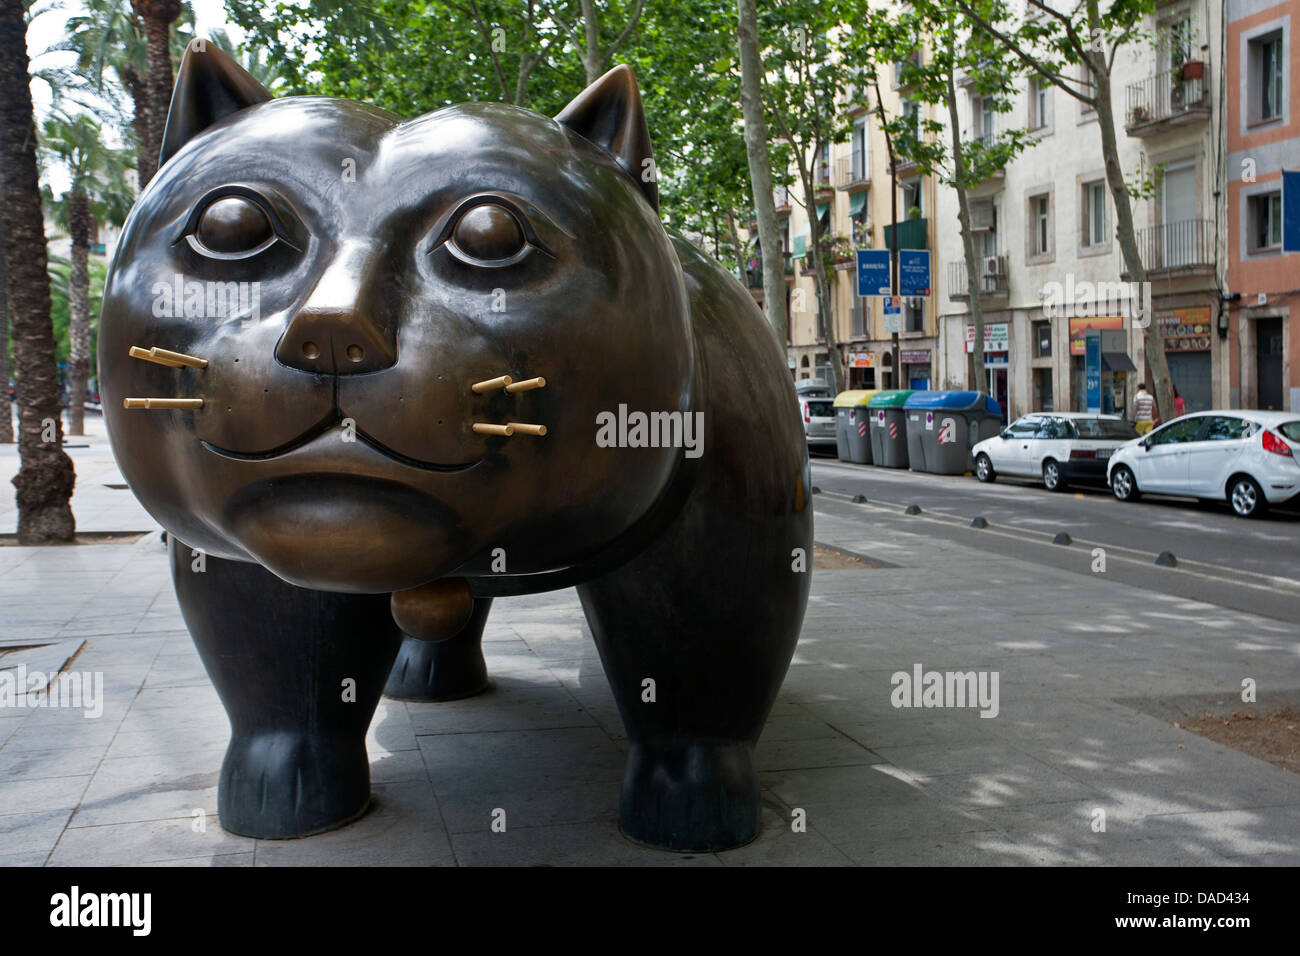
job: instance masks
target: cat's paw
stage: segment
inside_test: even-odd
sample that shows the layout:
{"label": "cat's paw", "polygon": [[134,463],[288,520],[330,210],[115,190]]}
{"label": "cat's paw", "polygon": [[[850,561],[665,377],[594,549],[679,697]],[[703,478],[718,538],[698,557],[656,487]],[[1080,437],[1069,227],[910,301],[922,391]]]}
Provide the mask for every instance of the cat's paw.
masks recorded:
{"label": "cat's paw", "polygon": [[422,642],[409,636],[405,637],[384,690],[385,695],[393,699],[419,701],[451,701],[483,693],[489,686],[487,671],[477,634],[472,634],[468,640],[459,638],[440,643]]}
{"label": "cat's paw", "polygon": [[368,760],[363,740],[310,735],[284,731],[268,731],[232,738],[223,764],[218,795],[219,820],[224,829],[243,836],[270,839],[302,837],[340,827],[363,815],[370,801]]}
{"label": "cat's paw", "polygon": [[759,832],[760,792],[752,761],[752,747],[743,743],[689,743],[673,747],[632,742],[623,779],[620,806],[620,827],[630,839],[656,848],[685,852],[708,852],[733,848],[749,843]]}

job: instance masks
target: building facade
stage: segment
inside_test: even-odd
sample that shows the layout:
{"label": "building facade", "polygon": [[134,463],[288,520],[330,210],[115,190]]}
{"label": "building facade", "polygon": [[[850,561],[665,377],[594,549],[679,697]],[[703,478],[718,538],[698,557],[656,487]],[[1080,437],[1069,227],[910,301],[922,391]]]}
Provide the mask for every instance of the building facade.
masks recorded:
{"label": "building facade", "polygon": [[[1127,414],[1137,382],[1147,377],[1145,321],[1119,291],[1128,279],[1116,234],[1115,208],[1107,183],[1095,110],[1057,88],[1031,78],[1024,80],[1009,114],[989,110],[967,85],[959,107],[966,138],[991,135],[1002,123],[1032,130],[1035,141],[1005,169],[971,190],[971,212],[985,325],[985,367],[977,386],[996,397],[1011,417],[1034,411],[1087,409],[1084,340],[1088,328],[1103,330],[1103,411]],[[1221,100],[1221,23],[1213,5],[1177,2],[1160,5],[1148,28],[1149,40],[1120,50],[1111,78],[1121,164],[1131,182],[1144,170],[1150,186],[1147,197],[1131,201],[1134,226],[1149,284],[1150,307],[1163,333],[1172,380],[1192,411],[1227,403],[1229,345],[1217,317],[1227,270],[1221,227]],[[939,197],[940,237],[941,382],[949,387],[964,384],[973,338],[956,192],[943,188]]]}
{"label": "building facade", "polygon": [[1282,252],[1282,170],[1300,170],[1300,112],[1300,74],[1295,31],[1300,25],[1300,0],[1276,3],[1259,0],[1226,0],[1226,101],[1230,109],[1226,140],[1227,249],[1230,293],[1228,307],[1229,396],[1232,406],[1300,411],[1300,369],[1291,357],[1300,337],[1300,254]]}

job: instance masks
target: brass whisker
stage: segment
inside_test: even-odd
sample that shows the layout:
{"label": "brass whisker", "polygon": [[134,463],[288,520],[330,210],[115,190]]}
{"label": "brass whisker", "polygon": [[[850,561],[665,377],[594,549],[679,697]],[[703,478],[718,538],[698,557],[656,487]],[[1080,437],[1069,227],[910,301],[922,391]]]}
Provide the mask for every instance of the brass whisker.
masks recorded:
{"label": "brass whisker", "polygon": [[474,423],[471,428],[475,433],[505,437],[513,436],[515,428],[510,425],[503,425],[480,423]]}
{"label": "brass whisker", "polygon": [[201,409],[204,403],[202,398],[163,398],[152,397],[148,398],[124,398],[124,409]]}
{"label": "brass whisker", "polygon": [[506,391],[510,393],[514,393],[542,388],[546,386],[546,380],[542,377],[538,377],[511,383],[506,386]]}
{"label": "brass whisker", "polygon": [[515,433],[540,437],[547,435],[547,428],[543,425],[511,422],[506,426],[512,429]]}
{"label": "brass whisker", "polygon": [[199,369],[206,368],[209,362],[205,359],[156,347],[148,349],[132,346],[129,350],[129,356],[169,367],[180,367],[184,366]]}
{"label": "brass whisker", "polygon": [[471,389],[474,393],[479,394],[501,388],[510,386],[513,380],[511,376],[507,375],[503,375],[495,378],[478,382],[471,385]]}

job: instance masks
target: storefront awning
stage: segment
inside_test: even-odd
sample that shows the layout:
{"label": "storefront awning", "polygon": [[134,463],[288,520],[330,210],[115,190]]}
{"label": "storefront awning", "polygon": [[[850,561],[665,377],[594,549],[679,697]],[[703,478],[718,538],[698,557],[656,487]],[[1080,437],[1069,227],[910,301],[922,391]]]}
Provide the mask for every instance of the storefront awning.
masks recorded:
{"label": "storefront awning", "polygon": [[1133,372],[1137,371],[1136,367],[1126,353],[1122,352],[1102,352],[1102,364],[1103,370],[1112,371]]}

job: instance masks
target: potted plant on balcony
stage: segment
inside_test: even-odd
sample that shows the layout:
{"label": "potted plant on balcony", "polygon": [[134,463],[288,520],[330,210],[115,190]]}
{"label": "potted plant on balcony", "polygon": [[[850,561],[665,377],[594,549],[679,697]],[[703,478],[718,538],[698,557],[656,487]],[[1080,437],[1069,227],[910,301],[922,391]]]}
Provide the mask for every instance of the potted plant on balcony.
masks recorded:
{"label": "potted plant on balcony", "polygon": [[1130,109],[1128,125],[1133,126],[1147,121],[1148,116],[1148,108],[1144,105],[1137,105]]}
{"label": "potted plant on balcony", "polygon": [[907,219],[914,220],[922,218],[922,211],[919,206],[914,205],[909,208],[906,213]]}
{"label": "potted plant on balcony", "polygon": [[1204,65],[1203,61],[1197,60],[1189,60],[1182,63],[1180,81],[1199,79],[1203,78]]}

